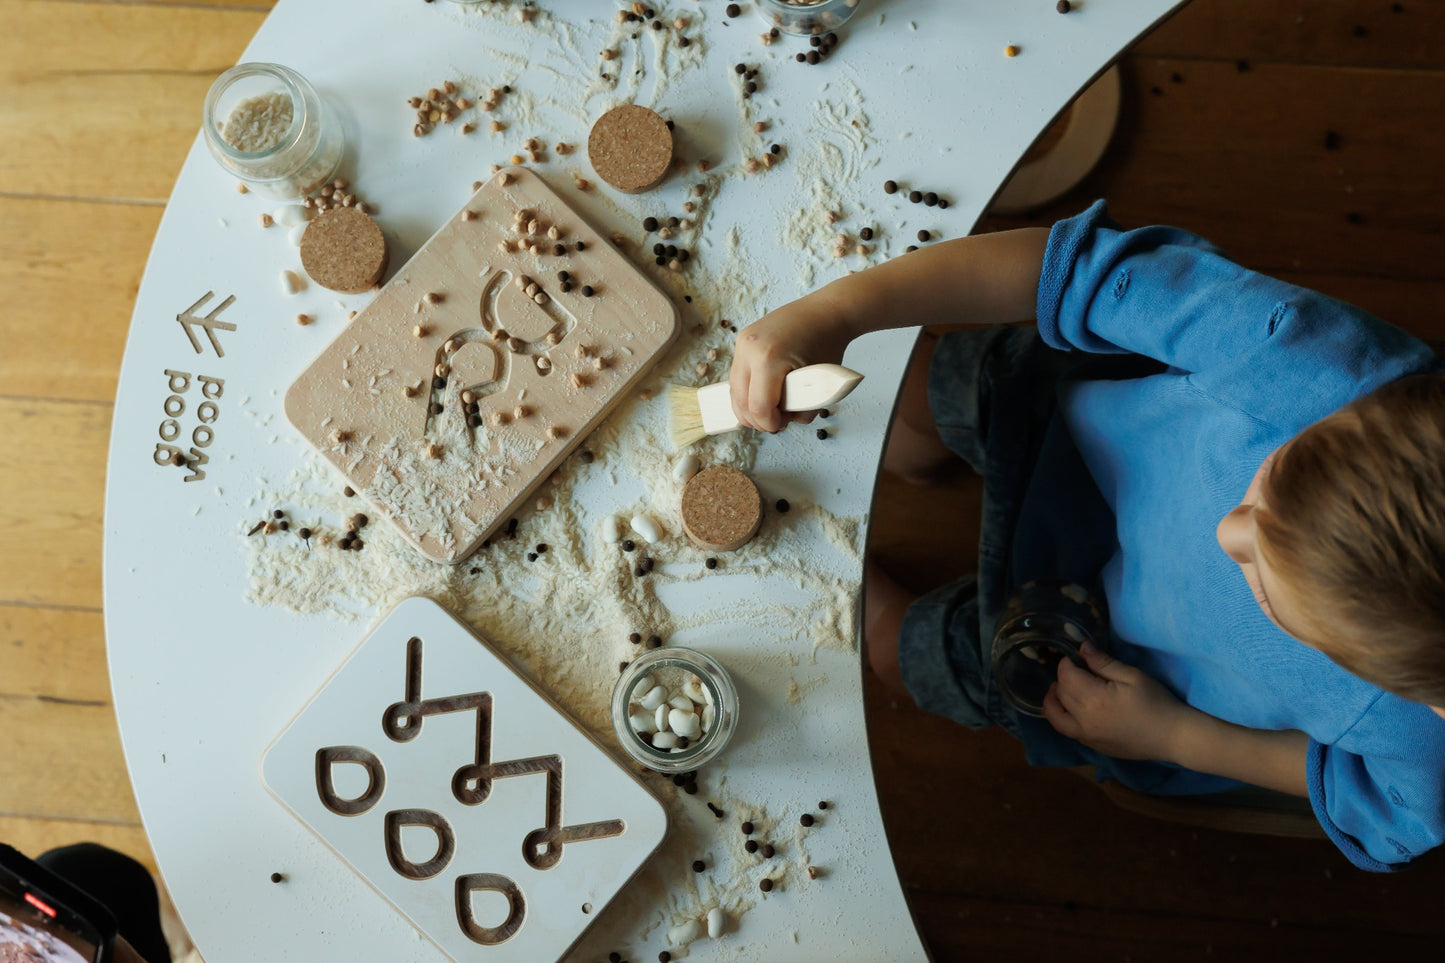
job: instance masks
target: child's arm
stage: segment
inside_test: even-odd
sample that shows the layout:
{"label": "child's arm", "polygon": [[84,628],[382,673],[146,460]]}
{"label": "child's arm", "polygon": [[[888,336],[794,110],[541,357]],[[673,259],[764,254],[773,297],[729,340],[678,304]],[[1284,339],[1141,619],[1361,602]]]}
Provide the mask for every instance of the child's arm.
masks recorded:
{"label": "child's arm", "polygon": [[1300,731],[1251,729],[1221,720],[1183,703],[1138,668],[1124,664],[1088,645],[1083,651],[1090,670],[1080,669],[1067,660],[1060,663],[1058,681],[1048,694],[1044,706],[1046,719],[1061,733],[1110,756],[1127,759],[1149,759],[1172,763],[1197,771],[1226,777],[1293,795],[1307,797],[1306,765],[1309,737]]}
{"label": "child's arm", "polygon": [[768,431],[780,431],[791,418],[779,409],[783,380],[789,371],[808,364],[839,361],[848,342],[874,330],[937,323],[982,325],[1033,319],[1048,228],[1032,228],[963,238],[941,243],[837,280],[807,296],[775,310],[740,332],[730,376],[733,405],[743,424]]}

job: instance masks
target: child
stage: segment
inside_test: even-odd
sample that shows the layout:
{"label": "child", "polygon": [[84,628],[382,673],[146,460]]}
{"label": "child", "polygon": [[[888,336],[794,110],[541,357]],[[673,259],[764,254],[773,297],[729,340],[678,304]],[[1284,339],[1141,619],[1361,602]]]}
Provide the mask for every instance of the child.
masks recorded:
{"label": "child", "polygon": [[[1100,777],[1158,794],[1209,793],[1251,784],[1306,797],[1332,841],[1360,868],[1396,870],[1445,838],[1445,692],[1445,375],[1427,345],[1347,304],[1244,270],[1199,237],[1163,226],[1122,232],[1101,203],[1052,227],[977,236],[940,244],[843,279],[768,315],[741,332],[730,379],[734,405],[745,424],[777,432],[790,417],[778,409],[782,377],[795,366],[840,359],[847,342],[870,329],[936,323],[994,326],[925,340],[927,400],[917,381],[906,383],[889,450],[889,467],[908,477],[925,477],[959,454],[985,477],[978,575],[914,598],[870,565],[865,632],[870,661],[884,681],[903,682],[920,706],[974,727],[1000,724],[1022,740],[1034,765],[1097,765]],[[1000,610],[1016,588],[1033,579],[1060,579],[1088,585],[1108,606],[1107,653],[1086,647],[1087,671],[1064,660],[1038,720],[1005,705],[989,673],[988,649]],[[1033,318],[1038,329],[1001,325]]]}

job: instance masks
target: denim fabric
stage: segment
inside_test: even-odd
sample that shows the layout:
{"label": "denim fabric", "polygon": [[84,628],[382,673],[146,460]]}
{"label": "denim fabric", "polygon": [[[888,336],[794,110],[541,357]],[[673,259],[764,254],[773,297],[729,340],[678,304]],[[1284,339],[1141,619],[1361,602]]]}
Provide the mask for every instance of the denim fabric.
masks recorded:
{"label": "denim fabric", "polygon": [[901,629],[899,655],[904,682],[920,707],[975,729],[999,723],[1022,738],[1021,727],[1030,722],[1004,703],[989,673],[989,647],[997,620],[1014,586],[1010,560],[1014,529],[1039,447],[1054,410],[1054,387],[1060,373],[1077,360],[1045,346],[1033,328],[998,326],[948,333],[938,340],[927,380],[929,403],[943,443],[985,479],[976,574],[931,591],[911,605]]}
{"label": "denim fabric", "polygon": [[1101,778],[1115,777],[1136,789],[1157,789],[1177,767],[1110,759],[1056,732],[1046,721],[1023,715],[1004,702],[991,676],[989,652],[1000,614],[1017,587],[1035,578],[1058,578],[1096,588],[1098,571],[1114,549],[1113,519],[1056,415],[1058,385],[1066,379],[1136,377],[1158,370],[1159,364],[1134,357],[1106,357],[1061,352],[1046,346],[1033,327],[999,326],[946,333],[937,345],[929,372],[928,400],[943,443],[981,475],[984,481],[977,573],[928,592],[909,607],[900,632],[899,657],[904,683],[920,708],[975,729],[998,725],[1023,741],[1031,764],[1052,766],[1099,765]]}

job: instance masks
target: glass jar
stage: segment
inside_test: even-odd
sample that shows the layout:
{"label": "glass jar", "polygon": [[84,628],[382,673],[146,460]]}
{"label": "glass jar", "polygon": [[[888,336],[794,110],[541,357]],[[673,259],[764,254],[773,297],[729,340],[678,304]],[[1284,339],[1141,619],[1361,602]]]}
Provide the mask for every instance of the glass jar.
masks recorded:
{"label": "glass jar", "polygon": [[[728,673],[717,661],[699,651],[678,647],[653,649],[634,660],[622,674],[615,686],[611,705],[614,728],[621,746],[633,759],[658,772],[675,774],[697,769],[716,757],[728,743],[736,727],[738,714],[738,695]],[[683,677],[694,676],[708,706],[713,709],[713,720],[706,732],[689,741],[685,748],[659,749],[635,730],[629,718],[646,691],[641,691],[640,683],[650,690],[660,677],[665,677],[671,671]]]}
{"label": "glass jar", "polygon": [[994,680],[1002,697],[1019,712],[1042,718],[1044,698],[1056,678],[1059,665],[1065,658],[1087,669],[1080,650],[1086,640],[1099,649],[1107,631],[1102,607],[1081,586],[1057,582],[1038,581],[1028,583],[1006,604],[991,646],[991,667]]}
{"label": "glass jar", "polygon": [[844,24],[856,13],[860,0],[780,0],[757,0],[757,10],[769,25],[789,34],[809,36],[824,34]]}
{"label": "glass jar", "polygon": [[266,63],[242,63],[222,73],[210,87],[203,107],[203,129],[209,150],[220,166],[259,193],[272,198],[291,199],[308,195],[329,181],[339,165],[344,151],[344,131],[337,115],[304,78],[285,66]]}

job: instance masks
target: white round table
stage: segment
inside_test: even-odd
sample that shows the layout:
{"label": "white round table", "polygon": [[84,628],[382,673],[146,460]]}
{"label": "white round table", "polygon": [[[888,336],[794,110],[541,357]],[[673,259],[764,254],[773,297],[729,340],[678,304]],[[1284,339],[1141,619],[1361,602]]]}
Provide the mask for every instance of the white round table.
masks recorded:
{"label": "white round table", "polygon": [[[345,174],[375,203],[398,267],[526,135],[585,144],[589,121],[616,100],[647,103],[677,122],[687,158],[708,157],[719,186],[687,274],[666,279],[672,290],[699,295],[683,307],[683,336],[724,316],[745,323],[843,273],[901,253],[920,228],[948,238],[967,234],[1031,142],[1128,45],[1181,4],[1174,0],[1079,4],[1061,16],[1051,2],[959,4],[950,0],[865,0],[831,58],[815,66],[794,62],[805,41],[785,36],[766,46],[752,2],[730,21],[721,2],[658,4],[668,48],[649,29],[625,29],[595,0],[551,0],[526,24],[514,5],[280,0],[244,57],[284,64],[305,75],[342,114],[349,138]],[[257,576],[246,532],[299,469],[318,460],[280,413],[285,388],[369,297],[283,292],[277,275],[300,264],[282,229],[257,230],[257,215],[277,205],[237,193],[198,137],[171,196],[139,294],[118,388],[108,471],[104,556],[105,615],[113,692],[129,771],[154,853],[191,935],[207,960],[432,960],[443,956],[265,791],[257,772],[263,751],[366,633],[367,624],[399,602],[360,578],[338,618],[249,601]],[[869,765],[856,632],[862,544],[887,422],[917,329],[902,328],[856,341],[844,361],[868,377],[839,410],[826,444],[798,427],[762,443],[752,470],[767,500],[785,496],[801,507],[771,566],[753,565],[720,581],[662,569],[657,595],[683,626],[670,640],[707,650],[730,667],[743,692],[743,721],[729,750],[704,773],[700,795],[664,794],[678,838],[715,842],[723,866],[736,819],[714,820],[703,800],[743,800],[791,824],[823,798],[835,804],[805,847],[824,875],[748,901],[723,940],[693,943],[697,959],[918,959],[924,956],[888,852]],[[459,136],[452,128],[414,139],[404,100],[453,75],[514,87],[527,134]],[[604,234],[619,230],[638,243],[645,213],[679,209],[695,176],[681,171],[648,195],[577,189],[573,175],[595,180],[582,151],[535,167]],[[680,903],[676,897],[604,908],[568,958],[655,958]],[[574,511],[587,520],[648,496],[647,480],[598,470],[576,481]],[[207,460],[182,470],[155,461],[181,383],[180,430]],[[834,234],[869,225],[877,232],[867,255],[834,256]],[[619,434],[661,420],[660,404],[634,405],[613,421]],[[782,164],[749,175],[741,165],[773,142],[786,146]],[[732,64],[759,68],[760,91],[743,99]],[[357,564],[384,569],[397,544],[372,545]],[[947,210],[907,202],[913,186],[949,199]],[[492,639],[525,664],[526,638]],[[675,46],[677,16],[688,18],[689,50]],[[620,39],[618,61],[600,61],[598,51]],[[622,627],[601,645],[626,651]],[[611,63],[619,87],[593,79]],[[651,252],[630,247],[651,272]]]}

